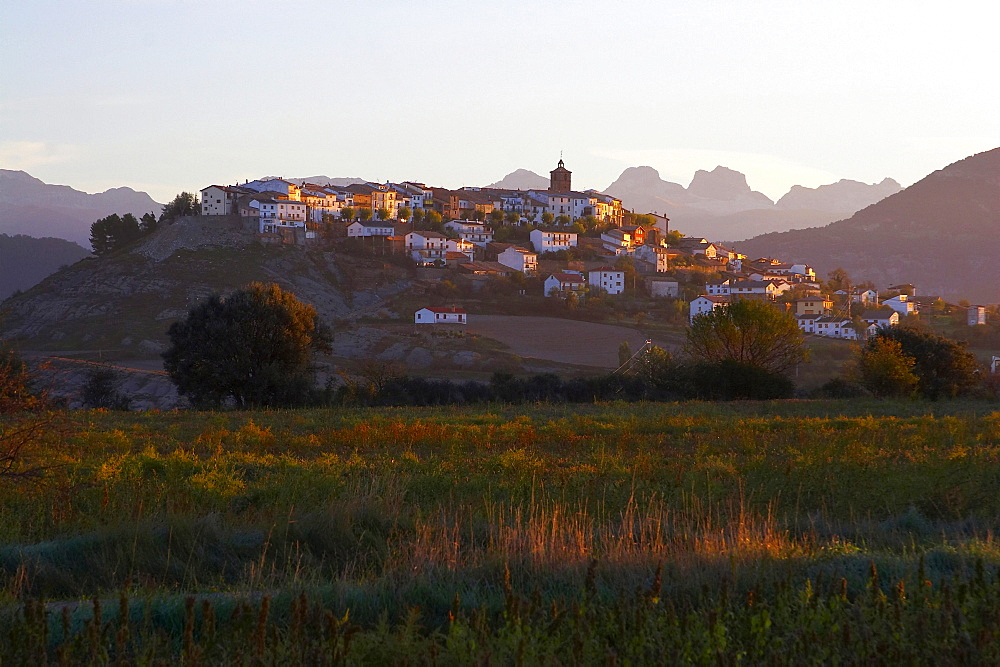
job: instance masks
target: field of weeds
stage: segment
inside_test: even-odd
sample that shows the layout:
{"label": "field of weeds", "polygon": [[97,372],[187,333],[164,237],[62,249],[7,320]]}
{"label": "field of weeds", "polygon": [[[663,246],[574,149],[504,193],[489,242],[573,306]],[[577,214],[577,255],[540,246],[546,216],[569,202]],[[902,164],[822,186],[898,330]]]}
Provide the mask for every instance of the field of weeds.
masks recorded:
{"label": "field of weeds", "polygon": [[[748,662],[997,662],[1000,656],[1000,464],[1000,413],[989,403],[793,402],[723,404],[615,404],[474,408],[137,413],[81,412],[58,415],[22,454],[43,469],[40,477],[0,482],[0,633],[0,661],[366,664],[404,661],[441,663]],[[20,421],[8,417],[0,437],[14,433]]]}

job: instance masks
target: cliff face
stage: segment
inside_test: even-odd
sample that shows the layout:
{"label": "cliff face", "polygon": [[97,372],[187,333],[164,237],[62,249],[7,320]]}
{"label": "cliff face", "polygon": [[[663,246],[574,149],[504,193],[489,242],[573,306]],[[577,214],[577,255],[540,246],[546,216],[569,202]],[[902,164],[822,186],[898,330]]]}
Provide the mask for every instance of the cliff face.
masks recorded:
{"label": "cliff face", "polygon": [[772,256],[809,263],[822,275],[841,266],[856,280],[873,280],[879,286],[907,282],[917,285],[920,293],[939,295],[947,299],[968,299],[974,302],[1000,302],[1000,152],[1000,148],[971,156],[935,172],[913,185],[840,221],[818,228],[763,235],[740,243],[737,249],[753,256]]}

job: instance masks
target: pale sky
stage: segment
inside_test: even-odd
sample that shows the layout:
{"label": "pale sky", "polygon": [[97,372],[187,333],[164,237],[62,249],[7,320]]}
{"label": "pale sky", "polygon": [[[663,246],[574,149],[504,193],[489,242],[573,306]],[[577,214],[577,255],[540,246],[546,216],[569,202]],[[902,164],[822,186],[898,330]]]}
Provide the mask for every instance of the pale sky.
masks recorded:
{"label": "pale sky", "polygon": [[442,1],[76,0],[6,0],[0,9],[0,168],[24,170],[48,183],[65,184],[91,193],[126,185],[166,202],[178,192],[269,175],[359,177],[377,181],[417,180],[444,188],[488,184],[521,167],[546,175],[562,154],[578,188],[606,188],[628,166],[651,165],[666,179],[688,185],[695,170],[726,166],[746,173],[750,186],[776,199],[795,183],[812,187],[846,178],[874,183],[889,175],[905,185],[970,154],[1000,147],[1000,52],[996,35],[1000,6],[993,2],[705,0],[665,1]]}

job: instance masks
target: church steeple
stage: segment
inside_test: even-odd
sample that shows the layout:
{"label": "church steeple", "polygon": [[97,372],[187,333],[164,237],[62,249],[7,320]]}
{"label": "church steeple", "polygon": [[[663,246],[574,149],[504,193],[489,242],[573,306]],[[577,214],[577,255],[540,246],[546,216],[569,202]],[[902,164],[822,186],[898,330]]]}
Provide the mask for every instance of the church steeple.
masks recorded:
{"label": "church steeple", "polygon": [[549,191],[554,192],[567,192],[571,190],[571,172],[565,168],[564,161],[560,158],[556,168],[550,172],[550,182]]}

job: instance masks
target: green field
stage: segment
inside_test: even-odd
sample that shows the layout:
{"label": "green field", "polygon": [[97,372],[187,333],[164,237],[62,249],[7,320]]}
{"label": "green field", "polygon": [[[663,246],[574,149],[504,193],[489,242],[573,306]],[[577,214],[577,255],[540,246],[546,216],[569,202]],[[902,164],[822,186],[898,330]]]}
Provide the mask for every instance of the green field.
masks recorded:
{"label": "green field", "polygon": [[[1000,464],[1000,414],[995,403],[786,401],[776,403],[543,405],[514,407],[194,413],[59,413],[22,454],[46,468],[41,479],[0,481],[0,605],[0,661],[130,662],[185,661],[189,664],[580,663],[959,663],[1000,661]],[[7,416],[0,439],[10,440],[20,420]]]}

